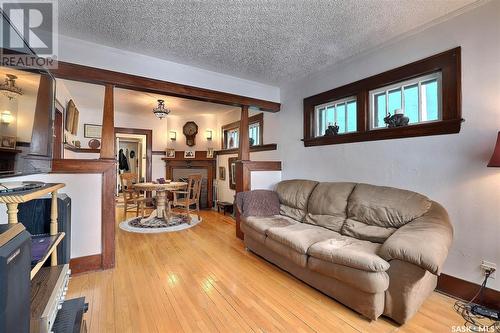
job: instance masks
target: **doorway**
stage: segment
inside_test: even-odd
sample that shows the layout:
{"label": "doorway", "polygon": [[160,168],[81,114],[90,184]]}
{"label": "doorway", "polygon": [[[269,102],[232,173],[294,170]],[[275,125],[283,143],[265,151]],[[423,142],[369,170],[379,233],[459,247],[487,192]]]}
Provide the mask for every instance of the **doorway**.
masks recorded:
{"label": "doorway", "polygon": [[132,173],[137,175],[138,182],[150,182],[152,177],[152,130],[128,128],[115,128],[115,152],[118,163],[117,164],[116,195],[118,196],[121,191],[120,175],[124,173]]}

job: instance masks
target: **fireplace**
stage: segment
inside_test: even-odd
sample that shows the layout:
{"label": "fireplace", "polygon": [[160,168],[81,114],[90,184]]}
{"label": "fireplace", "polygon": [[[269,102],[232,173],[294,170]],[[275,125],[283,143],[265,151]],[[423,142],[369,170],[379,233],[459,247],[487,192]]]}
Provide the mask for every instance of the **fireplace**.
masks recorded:
{"label": "fireplace", "polygon": [[172,181],[182,181],[187,182],[188,175],[199,174],[202,176],[202,180],[200,198],[200,208],[205,209],[210,207],[208,201],[208,188],[207,169],[201,168],[185,168],[179,167],[181,168],[173,168]]}
{"label": "fireplace", "polygon": [[184,152],[177,151],[175,157],[176,158],[163,158],[166,165],[166,171],[165,176],[166,179],[177,180],[185,178],[192,174],[202,174],[202,189],[200,199],[200,208],[211,208],[214,206],[213,197],[213,184],[215,173],[215,165],[216,161],[215,158],[206,158],[206,151],[196,151],[195,158],[184,159]]}

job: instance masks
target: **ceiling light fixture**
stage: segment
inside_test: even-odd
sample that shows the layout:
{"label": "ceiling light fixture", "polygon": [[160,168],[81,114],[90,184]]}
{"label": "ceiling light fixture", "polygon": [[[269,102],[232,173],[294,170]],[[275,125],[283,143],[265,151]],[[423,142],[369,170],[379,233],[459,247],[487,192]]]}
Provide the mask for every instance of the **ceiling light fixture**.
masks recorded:
{"label": "ceiling light fixture", "polygon": [[158,101],[158,105],[157,107],[153,109],[153,113],[160,119],[162,119],[168,115],[171,111],[165,106],[164,100],[160,99]]}
{"label": "ceiling light fixture", "polygon": [[16,86],[15,81],[17,78],[17,76],[10,74],[6,74],[6,77],[4,82],[0,84],[0,90],[2,94],[3,94],[11,100],[23,94],[22,90],[20,87]]}

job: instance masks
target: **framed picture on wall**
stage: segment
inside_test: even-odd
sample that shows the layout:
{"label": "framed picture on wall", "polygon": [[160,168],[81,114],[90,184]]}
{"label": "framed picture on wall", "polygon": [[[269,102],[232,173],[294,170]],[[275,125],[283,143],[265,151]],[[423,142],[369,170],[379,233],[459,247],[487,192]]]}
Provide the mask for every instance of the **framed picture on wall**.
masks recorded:
{"label": "framed picture on wall", "polygon": [[229,188],[235,190],[236,188],[236,178],[235,180],[236,172],[236,165],[237,157],[232,157],[228,159],[229,175]]}
{"label": "framed picture on wall", "polygon": [[84,124],[84,137],[87,138],[91,138],[100,139],[102,135],[102,125],[88,124]]}
{"label": "framed picture on wall", "polygon": [[219,172],[219,180],[225,180],[226,178],[226,168],[224,166],[220,166],[218,170]]}
{"label": "framed picture on wall", "polygon": [[175,149],[169,148],[167,148],[166,151],[166,158],[175,158]]}
{"label": "framed picture on wall", "polygon": [[65,129],[73,135],[77,135],[78,130],[79,118],[79,111],[76,106],[73,100],[69,100],[66,110],[66,116]]}
{"label": "framed picture on wall", "polygon": [[190,158],[194,159],[195,157],[195,151],[193,150],[187,150],[185,151],[184,152],[184,158],[186,159]]}
{"label": "framed picture on wall", "polygon": [[207,158],[214,158],[214,148],[207,148]]}
{"label": "framed picture on wall", "polygon": [[1,136],[0,139],[0,147],[6,149],[14,149],[16,148],[16,144],[17,138],[13,136]]}

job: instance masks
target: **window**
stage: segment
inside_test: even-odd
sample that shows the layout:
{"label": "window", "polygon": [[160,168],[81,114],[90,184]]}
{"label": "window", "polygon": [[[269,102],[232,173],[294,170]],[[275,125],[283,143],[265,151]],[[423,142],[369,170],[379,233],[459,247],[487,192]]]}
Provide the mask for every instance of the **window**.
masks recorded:
{"label": "window", "polygon": [[[239,121],[222,126],[222,149],[226,150],[231,149],[237,149],[239,146],[239,130],[240,122]],[[259,146],[263,144],[263,114],[261,113],[256,115],[249,118],[249,134],[250,146]]]}
{"label": "window", "polygon": [[238,148],[239,144],[239,130],[238,128],[234,128],[227,131],[227,149],[231,149]]}
{"label": "window", "polygon": [[249,125],[249,134],[250,146],[256,145],[260,145],[261,144],[260,139],[260,123],[258,122],[256,122]]}
{"label": "window", "polygon": [[[421,136],[459,133],[461,125],[461,48],[457,47],[422,60],[315,95],[304,99],[304,136],[303,141],[305,146],[312,146]],[[338,125],[338,133],[326,132],[329,125]],[[390,126],[384,122],[390,113],[392,120]],[[395,113],[403,115],[392,117]]]}
{"label": "window", "polygon": [[324,136],[328,126],[332,126],[336,125],[339,126],[339,134],[356,131],[356,97],[351,97],[349,98],[343,99],[317,106],[315,107],[317,125],[316,123],[316,136]]}
{"label": "window", "polygon": [[409,118],[409,124],[416,124],[431,121],[441,120],[441,72],[436,72],[431,74],[370,91],[370,124],[371,128],[385,128],[387,126],[383,119],[390,114],[401,113]]}

